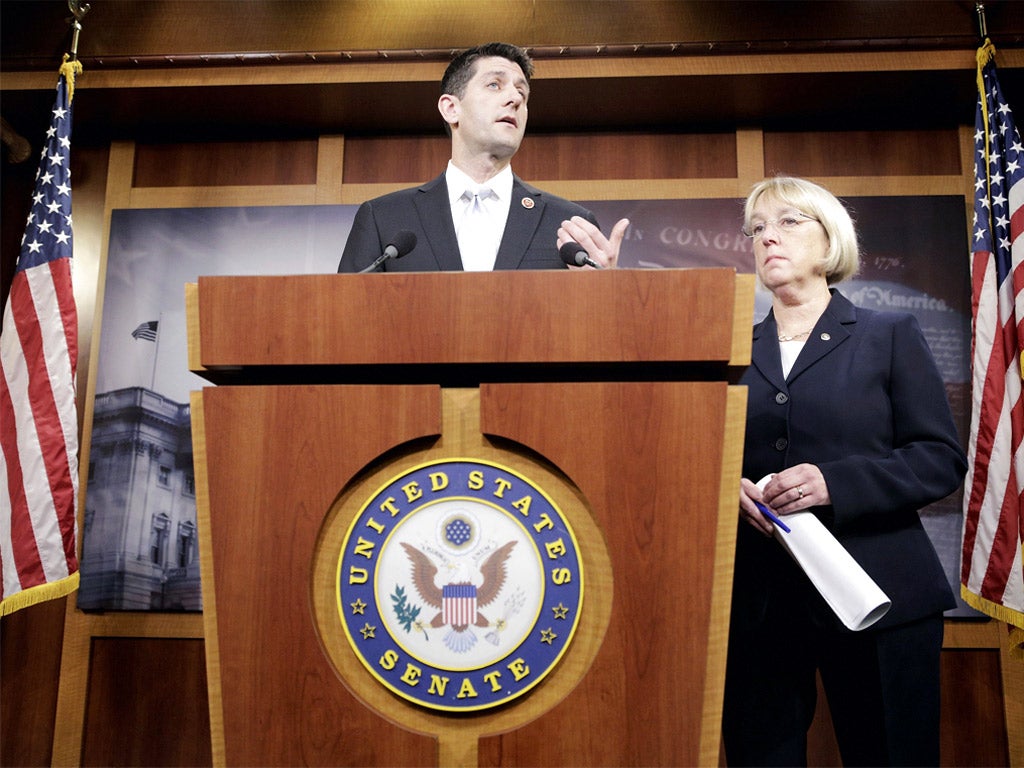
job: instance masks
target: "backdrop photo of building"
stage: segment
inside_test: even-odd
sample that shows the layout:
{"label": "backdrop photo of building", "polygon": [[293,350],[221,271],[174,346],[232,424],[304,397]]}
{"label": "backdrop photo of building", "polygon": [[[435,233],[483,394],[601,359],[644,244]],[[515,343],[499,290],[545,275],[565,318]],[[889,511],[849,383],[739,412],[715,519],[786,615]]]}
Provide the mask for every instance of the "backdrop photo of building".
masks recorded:
{"label": "backdrop photo of building", "polygon": [[83,538],[78,606],[83,610],[146,610],[197,611],[202,609],[189,404],[175,403],[141,386],[96,395]]}

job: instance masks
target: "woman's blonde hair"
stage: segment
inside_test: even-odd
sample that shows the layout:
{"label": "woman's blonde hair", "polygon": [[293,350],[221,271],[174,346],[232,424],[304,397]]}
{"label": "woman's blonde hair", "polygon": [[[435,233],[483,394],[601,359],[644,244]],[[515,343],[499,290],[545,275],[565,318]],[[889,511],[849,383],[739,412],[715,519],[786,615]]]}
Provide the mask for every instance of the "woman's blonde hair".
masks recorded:
{"label": "woman's blonde hair", "polygon": [[767,196],[792,207],[798,211],[819,221],[826,231],[829,247],[822,263],[828,285],[838,283],[855,275],[859,269],[860,257],[858,241],[854,224],[846,208],[831,192],[813,182],[797,177],[778,176],[769,178],[755,184],[747,198],[744,208],[744,230],[749,231],[753,209],[761,198]]}

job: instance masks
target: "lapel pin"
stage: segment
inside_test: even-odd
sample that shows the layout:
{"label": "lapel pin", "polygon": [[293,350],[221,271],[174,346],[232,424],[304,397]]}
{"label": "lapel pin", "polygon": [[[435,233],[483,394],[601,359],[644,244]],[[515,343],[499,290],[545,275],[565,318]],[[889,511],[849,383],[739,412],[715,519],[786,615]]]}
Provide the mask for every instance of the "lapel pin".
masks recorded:
{"label": "lapel pin", "polygon": [[820,339],[824,341],[827,341],[831,339],[831,335],[828,333],[821,333],[820,335]]}
{"label": "lapel pin", "polygon": [[528,210],[534,208],[536,202],[530,197],[523,197],[521,200],[521,204],[523,208],[528,209]]}

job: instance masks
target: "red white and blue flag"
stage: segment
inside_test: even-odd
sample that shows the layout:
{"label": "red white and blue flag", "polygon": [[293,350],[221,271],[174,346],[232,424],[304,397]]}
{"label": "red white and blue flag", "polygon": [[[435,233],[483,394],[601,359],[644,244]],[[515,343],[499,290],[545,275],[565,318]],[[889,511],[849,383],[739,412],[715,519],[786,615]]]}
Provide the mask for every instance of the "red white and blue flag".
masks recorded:
{"label": "red white and blue flag", "polygon": [[[972,408],[968,471],[965,484],[961,592],[966,603],[1011,625],[1014,635],[1024,628],[1024,574],[1021,555],[1024,530],[1024,401],[1022,397],[1021,349],[1024,342],[1024,147],[997,79],[994,48],[988,39],[978,51],[978,98],[975,139],[975,194],[972,239]],[[1024,644],[1024,632],[1013,638],[1016,645]]]}
{"label": "red white and blue flag", "polygon": [[66,61],[61,69],[52,116],[36,178],[34,194],[0,330],[0,576],[2,580],[1,615],[72,592],[78,586],[77,531],[78,460],[78,431],[75,382],[78,347],[77,313],[72,288],[72,219],[70,166],[71,106],[75,76],[81,64]]}

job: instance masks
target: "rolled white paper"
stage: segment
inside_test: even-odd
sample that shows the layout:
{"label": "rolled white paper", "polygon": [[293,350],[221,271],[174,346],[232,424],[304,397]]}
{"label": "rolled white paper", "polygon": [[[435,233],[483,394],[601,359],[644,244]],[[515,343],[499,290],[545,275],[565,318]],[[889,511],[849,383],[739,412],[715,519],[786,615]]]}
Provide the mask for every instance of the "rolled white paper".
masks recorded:
{"label": "rolled white paper", "polygon": [[[891,606],[891,600],[826,528],[812,512],[798,512],[785,515],[782,519],[791,530],[787,533],[776,525],[775,537],[806,574],[833,611],[848,629],[858,631],[870,627],[884,616]],[[757,485],[762,489],[771,476],[762,479]]]}

